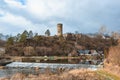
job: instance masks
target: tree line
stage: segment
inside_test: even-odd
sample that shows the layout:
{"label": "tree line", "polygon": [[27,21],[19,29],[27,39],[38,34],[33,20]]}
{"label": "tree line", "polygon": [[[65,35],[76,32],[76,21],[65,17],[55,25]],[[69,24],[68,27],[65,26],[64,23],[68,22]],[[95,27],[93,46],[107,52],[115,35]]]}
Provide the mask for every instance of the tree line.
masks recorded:
{"label": "tree line", "polygon": [[[59,37],[55,36],[50,36],[50,32],[51,31],[47,30],[46,29],[45,36],[38,35],[38,33],[35,33],[35,35],[32,31],[26,31],[28,30],[23,31],[20,35],[20,33],[13,37],[9,37],[6,43],[6,54],[10,55],[23,56],[39,56],[43,55],[42,56],[46,55],[67,56],[70,54],[73,56],[76,56],[77,54],[77,50],[81,49],[85,49],[92,50],[90,49],[97,50],[102,50],[107,49],[111,46],[113,46],[117,45],[117,39],[115,39],[112,37],[109,38],[111,39],[103,39],[101,34],[100,34],[93,38],[90,37],[85,34],[80,34],[77,32],[76,32],[73,37],[73,34],[71,33],[69,33],[69,35],[65,37],[63,36]],[[81,37],[75,36],[77,35],[81,35]]]}

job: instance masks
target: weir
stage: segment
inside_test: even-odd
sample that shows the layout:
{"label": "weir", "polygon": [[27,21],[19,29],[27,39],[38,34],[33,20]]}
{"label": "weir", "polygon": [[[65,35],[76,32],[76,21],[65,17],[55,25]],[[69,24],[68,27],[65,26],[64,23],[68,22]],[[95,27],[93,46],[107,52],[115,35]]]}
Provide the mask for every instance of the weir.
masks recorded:
{"label": "weir", "polygon": [[20,62],[13,62],[11,63],[6,65],[7,68],[49,68],[47,67],[54,69],[58,68],[69,69],[75,69],[84,68],[94,70],[96,70],[102,67],[99,65],[94,65],[80,64],[64,64],[50,63],[34,63]]}

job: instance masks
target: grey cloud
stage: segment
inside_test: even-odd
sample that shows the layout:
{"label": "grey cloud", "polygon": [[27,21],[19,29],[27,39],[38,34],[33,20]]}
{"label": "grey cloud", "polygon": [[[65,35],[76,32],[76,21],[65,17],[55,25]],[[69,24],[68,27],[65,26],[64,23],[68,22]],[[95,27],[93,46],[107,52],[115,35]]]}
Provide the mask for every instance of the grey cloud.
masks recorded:
{"label": "grey cloud", "polygon": [[[6,10],[4,11],[9,12],[15,15],[22,16],[26,19],[30,21],[34,24],[43,24],[51,28],[52,27],[54,26],[55,28],[57,22],[62,22],[65,26],[65,32],[73,32],[77,30],[80,32],[88,33],[89,32],[94,32],[98,31],[99,27],[103,25],[107,26],[109,30],[120,30],[120,12],[120,4],[119,6],[120,0],[100,0],[102,1],[98,0],[66,0],[67,6],[65,7],[66,13],[65,11],[65,16],[61,17],[54,15],[49,17],[45,20],[43,20],[39,17],[37,17],[31,13],[25,10],[27,9],[12,8],[8,7],[8,5],[3,2],[3,0],[0,1],[3,3],[0,3],[0,8]],[[51,21],[55,22],[54,24],[52,23],[51,22]],[[4,3],[4,7],[3,5]]]}

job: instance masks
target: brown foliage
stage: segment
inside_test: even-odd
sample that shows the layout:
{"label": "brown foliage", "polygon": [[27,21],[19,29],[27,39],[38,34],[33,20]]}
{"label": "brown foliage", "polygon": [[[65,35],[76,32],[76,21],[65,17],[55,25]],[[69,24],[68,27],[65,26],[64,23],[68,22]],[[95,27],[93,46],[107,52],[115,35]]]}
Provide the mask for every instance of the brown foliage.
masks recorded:
{"label": "brown foliage", "polygon": [[[110,47],[112,45],[117,45],[117,41],[111,38],[112,39],[103,39],[99,37],[93,38],[91,38],[85,35],[82,35],[81,38],[77,38],[74,36],[68,36],[65,40],[64,38],[58,39],[60,38],[55,36],[51,37],[39,36],[34,36],[36,37],[29,39],[24,40],[26,41],[19,43],[21,42],[17,42],[13,45],[9,46],[6,47],[6,53],[10,54],[11,55],[23,55],[24,52],[24,56],[46,56],[44,55],[51,56],[68,56],[69,53],[73,53],[76,51],[74,50],[81,49],[88,49],[103,50]],[[30,47],[31,45],[31,49]]]}
{"label": "brown foliage", "polygon": [[52,56],[52,48],[48,47],[41,47],[37,46],[35,49],[36,53],[36,55],[40,56],[49,55],[51,54]]}
{"label": "brown foliage", "polygon": [[116,46],[114,47],[110,47],[109,52],[109,54],[107,60],[108,62],[114,64],[112,65],[116,65],[120,66],[120,58],[119,60],[120,56],[120,46]]}
{"label": "brown foliage", "polygon": [[85,35],[81,35],[83,36],[79,39],[78,40],[78,44],[85,47],[86,49],[90,49],[103,50],[110,47],[111,46],[117,45],[117,40],[112,39],[114,38],[108,39],[104,39],[99,37],[91,38]]}
{"label": "brown foliage", "polygon": [[[97,74],[95,73],[97,72],[82,69],[80,70],[75,70],[64,72],[63,72],[60,74],[55,74],[50,72],[48,68],[46,71],[48,72],[46,73],[36,75],[28,74],[29,75],[21,74],[19,73],[14,75],[11,77],[9,78],[11,79],[7,78],[5,79],[9,80],[106,80],[106,78]],[[2,80],[6,80],[4,79],[6,78],[2,79]]]}
{"label": "brown foliage", "polygon": [[112,46],[114,47],[110,47],[109,50],[108,55],[105,61],[104,62],[105,69],[106,71],[116,75],[120,76],[120,46]]}
{"label": "brown foliage", "polygon": [[6,46],[5,45],[5,41],[1,40],[0,41],[0,47]]}
{"label": "brown foliage", "polygon": [[30,47],[26,47],[22,50],[24,50],[24,55],[27,56],[32,56],[30,55],[34,56],[35,54],[35,52],[34,47],[28,46]]}

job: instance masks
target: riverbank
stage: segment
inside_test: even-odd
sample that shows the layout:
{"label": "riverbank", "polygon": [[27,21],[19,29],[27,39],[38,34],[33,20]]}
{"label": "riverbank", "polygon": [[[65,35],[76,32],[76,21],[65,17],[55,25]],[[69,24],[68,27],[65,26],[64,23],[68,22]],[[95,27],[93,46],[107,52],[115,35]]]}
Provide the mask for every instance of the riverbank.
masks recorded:
{"label": "riverbank", "polygon": [[20,73],[14,74],[13,76],[5,78],[1,78],[0,80],[107,80],[105,79],[110,80],[108,79],[107,78],[102,76],[98,74],[96,74],[96,71],[94,71],[87,69],[78,69],[67,71],[62,72],[58,70],[58,72],[57,73],[53,73],[48,69],[44,72],[46,73],[38,74],[39,75],[28,74],[28,75]]}
{"label": "riverbank", "polygon": [[10,76],[9,74],[9,76],[0,78],[0,80],[52,80],[50,79],[55,80],[120,80],[120,77],[116,75],[115,74],[108,71],[105,70],[107,69],[103,69],[92,71],[94,70],[88,69],[82,69],[84,68],[78,69],[68,70],[56,69],[56,72],[51,71],[51,70],[50,68],[46,68],[45,70],[44,68],[44,72],[40,71],[40,73],[38,69],[35,70],[35,75],[33,72],[33,74],[28,72],[27,74],[22,72],[14,73],[14,74]]}
{"label": "riverbank", "polygon": [[114,80],[120,80],[120,66],[109,63],[110,64],[105,63],[105,66],[103,70],[105,72],[108,74],[112,74],[114,78],[115,76],[116,79]]}
{"label": "riverbank", "polygon": [[97,73],[98,74],[105,77],[109,78],[111,80],[120,80],[120,77],[119,76],[115,74],[105,70],[105,69],[101,70],[98,70]]}

